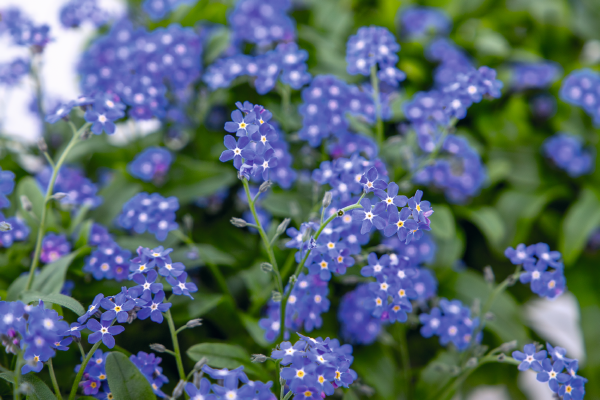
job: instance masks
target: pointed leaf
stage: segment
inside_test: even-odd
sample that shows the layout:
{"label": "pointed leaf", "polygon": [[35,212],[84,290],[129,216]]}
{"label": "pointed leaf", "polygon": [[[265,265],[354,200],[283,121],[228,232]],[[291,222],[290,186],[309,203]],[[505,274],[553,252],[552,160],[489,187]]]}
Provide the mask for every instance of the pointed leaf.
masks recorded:
{"label": "pointed leaf", "polygon": [[107,380],[115,399],[124,400],[149,399],[156,399],[150,384],[140,371],[124,354],[117,352],[111,352],[106,359],[106,364]]}
{"label": "pointed leaf", "polygon": [[63,307],[65,307],[73,311],[79,316],[83,315],[85,311],[84,307],[75,299],[71,297],[58,293],[44,294],[39,292],[33,291],[28,291],[21,294],[21,299],[24,303],[28,303],[33,302],[39,300],[50,303],[57,304]]}
{"label": "pointed leaf", "polygon": [[26,396],[28,400],[56,400],[56,397],[51,390],[36,374],[32,373],[27,374],[22,376],[22,380],[27,383],[31,385],[32,391],[33,392]]}

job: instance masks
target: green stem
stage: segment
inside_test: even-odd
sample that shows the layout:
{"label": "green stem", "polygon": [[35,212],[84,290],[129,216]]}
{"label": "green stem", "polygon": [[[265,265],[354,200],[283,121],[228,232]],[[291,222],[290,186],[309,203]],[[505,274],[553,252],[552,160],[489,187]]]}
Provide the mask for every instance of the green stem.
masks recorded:
{"label": "green stem", "polygon": [[77,392],[78,387],[86,367],[94,353],[99,347],[102,343],[101,340],[95,343],[86,356],[82,363],[79,371],[76,376],[74,381],[72,387],[68,400],[74,400]]}
{"label": "green stem", "polygon": [[50,358],[47,363],[49,370],[51,379],[56,396],[58,400],[62,400],[62,398],[58,384],[55,374],[52,362],[52,358]]}
{"label": "green stem", "polygon": [[373,65],[371,68],[371,83],[373,91],[373,99],[375,107],[376,117],[376,138],[379,146],[381,146],[384,141],[384,129],[382,117],[380,100],[379,91],[379,81],[377,75],[377,66]]}
{"label": "green stem", "polygon": [[54,190],[54,186],[60,169],[65,161],[68,154],[75,145],[83,132],[87,129],[90,124],[86,122],[79,130],[75,131],[72,123],[73,136],[57,162],[55,167],[53,169],[53,173],[49,182],[42,208],[42,212],[40,222],[34,254],[27,281],[24,290],[25,291],[30,289],[33,281],[34,273],[38,266],[41,250],[42,241],[44,236],[46,219],[49,202]]}
{"label": "green stem", "polygon": [[31,66],[31,75],[34,82],[35,90],[37,111],[41,126],[42,131],[41,134],[42,138],[45,138],[47,130],[48,124],[45,120],[45,114],[43,106],[43,94],[41,81],[40,77],[41,63],[41,55],[32,53],[31,57],[32,61]]}
{"label": "green stem", "polygon": [[172,339],[178,371],[180,379],[185,380],[186,376],[184,369],[180,350],[177,336],[172,316],[170,310],[166,310],[168,311],[165,313],[169,327],[170,332]]}
{"label": "green stem", "polygon": [[86,355],[82,345],[80,341],[77,342],[81,354],[82,360],[85,359]]}
{"label": "green stem", "polygon": [[269,257],[269,259],[273,267],[273,271],[275,272],[276,285],[279,292],[283,294],[283,287],[282,280],[274,253],[269,240],[263,228],[257,215],[255,207],[255,203],[250,193],[249,187],[248,183],[246,179],[241,179],[245,190],[249,205],[257,226],[260,235]]}
{"label": "green stem", "polygon": [[[306,261],[310,254],[312,249],[309,249],[298,265],[293,276],[295,279],[291,279],[289,287],[282,298],[280,310],[280,333],[278,339],[282,339],[283,335],[285,323],[284,319],[288,299],[298,277],[304,266]],[[317,240],[324,229],[329,223],[339,216],[341,216],[354,209],[362,208],[361,201],[367,193],[364,190],[361,196],[355,204],[346,207],[333,214],[324,222],[320,226],[314,237],[315,242]],[[277,340],[279,343],[281,340]]]}
{"label": "green stem", "polygon": [[19,379],[21,375],[20,371],[21,365],[21,360],[22,358],[20,353],[15,356],[16,358],[14,373],[13,377],[14,385],[14,400],[20,400],[21,396],[19,390]]}
{"label": "green stem", "polygon": [[406,325],[396,324],[396,340],[398,344],[398,349],[400,353],[405,383],[405,391],[406,399],[409,400],[410,398],[411,378],[411,371],[410,358],[408,350],[408,346],[406,336]]}

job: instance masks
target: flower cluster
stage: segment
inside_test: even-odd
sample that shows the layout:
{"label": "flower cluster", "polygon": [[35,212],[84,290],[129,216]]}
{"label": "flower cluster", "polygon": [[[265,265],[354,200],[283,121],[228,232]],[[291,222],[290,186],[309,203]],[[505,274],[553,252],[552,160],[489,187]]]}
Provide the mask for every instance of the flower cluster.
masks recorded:
{"label": "flower cluster", "polygon": [[68,28],[76,28],[86,21],[89,21],[96,26],[100,26],[106,23],[108,19],[108,14],[98,7],[97,0],[71,0],[63,5],[60,11],[59,19],[63,27]]}
{"label": "flower cluster", "polygon": [[306,60],[308,56],[307,52],[298,48],[295,42],[279,44],[274,50],[255,56],[239,54],[219,59],[208,67],[203,77],[204,82],[213,90],[218,88],[229,87],[235,79],[241,76],[248,76],[254,78],[254,86],[259,94],[269,93],[275,86],[278,79],[283,83],[295,89],[299,89],[311,81],[312,76],[307,71]]}
{"label": "flower cluster", "polygon": [[[142,299],[148,301],[146,308],[138,313],[138,318],[145,319],[150,316],[153,321],[160,323],[163,321],[162,313],[170,307],[169,303],[162,304],[165,297],[162,284],[157,281],[157,277],[160,281],[159,275],[165,278],[168,283],[172,286],[172,291],[174,295],[184,295],[193,299],[190,293],[194,293],[198,290],[196,285],[191,282],[187,282],[187,273],[185,272],[185,266],[179,262],[173,262],[169,254],[174,250],[170,249],[165,249],[161,246],[154,249],[145,248],[140,246],[137,250],[137,257],[132,259],[129,267],[130,271],[129,279],[139,285],[131,289]],[[154,300],[152,300],[152,294],[154,294]]]}
{"label": "flower cluster", "polygon": [[[65,193],[66,195],[59,203],[76,208],[85,205],[91,208],[97,208],[102,202],[102,198],[96,194],[98,190],[97,186],[85,177],[82,170],[76,167],[63,166],[60,170],[57,176],[54,186],[54,193]],[[53,173],[53,168],[47,165],[42,171],[37,174],[36,179],[43,193],[47,191],[48,186]]]}
{"label": "flower cluster", "polygon": [[600,81],[600,73],[588,69],[581,69],[573,72],[566,77],[562,82],[560,93],[560,98],[564,101],[582,108],[592,117],[593,121],[596,126],[600,126],[600,99],[599,95]]}
{"label": "flower cluster", "polygon": [[226,369],[214,369],[205,364],[201,370],[219,383],[212,383],[206,378],[202,377],[197,386],[195,383],[186,383],[185,387],[185,391],[191,399],[224,399],[247,400],[259,399],[264,400],[275,400],[276,398],[271,391],[272,381],[265,383],[258,381],[250,381],[246,375],[243,366],[230,370]]}
{"label": "flower cluster", "polygon": [[166,394],[159,389],[165,384],[169,382],[169,379],[162,373],[163,369],[159,366],[162,361],[162,357],[158,357],[153,353],[148,353],[141,351],[136,355],[131,355],[129,358],[135,366],[139,369],[150,384],[155,394],[161,397],[166,397]]}
{"label": "flower cluster", "polygon": [[23,77],[27,75],[30,71],[31,66],[29,61],[23,58],[18,58],[10,62],[4,63],[0,63],[0,84],[5,85],[10,87],[18,85]]}
{"label": "flower cluster", "polygon": [[176,217],[175,213],[179,208],[179,200],[175,197],[165,198],[157,193],[150,194],[143,192],[136,195],[125,203],[121,213],[118,217],[118,224],[125,229],[133,229],[136,233],[140,234],[147,231],[155,235],[156,239],[160,241],[165,240],[169,232],[178,228],[178,224],[174,221]]}
{"label": "flower cluster", "polygon": [[199,36],[190,28],[183,28],[177,25],[171,25],[167,28],[149,32],[143,29],[134,29],[130,22],[124,20],[113,25],[109,33],[96,39],[83,55],[78,69],[82,77],[81,85],[84,93],[98,91],[115,93],[129,107],[129,116],[138,120],[166,117],[169,105],[166,95],[167,90],[166,83],[182,96],[185,89],[199,77],[201,69],[202,42]]}
{"label": "flower cluster", "polygon": [[130,250],[122,249],[117,243],[110,241],[99,244],[97,249],[94,250],[91,255],[86,258],[83,270],[84,272],[91,273],[96,280],[109,279],[113,279],[119,282],[128,278],[129,270],[129,260],[131,256]]}
{"label": "flower cluster", "polygon": [[15,175],[12,171],[4,170],[0,169],[0,208],[6,208],[10,206],[10,202],[7,196],[11,194],[14,190],[15,182],[14,184]]}
{"label": "flower cluster", "polygon": [[584,148],[583,140],[579,137],[563,133],[559,133],[547,139],[543,145],[543,150],[546,156],[551,159],[554,164],[568,173],[573,178],[593,172],[595,162],[595,156],[591,149]]}
{"label": "flower cluster", "polygon": [[564,266],[561,259],[562,257],[561,253],[557,251],[551,251],[548,245],[544,243],[539,243],[527,246],[523,244],[519,244],[515,249],[508,247],[505,251],[505,256],[515,265],[521,265],[525,271],[521,273],[519,278],[522,283],[530,283],[532,292],[549,299],[553,299],[561,295],[566,289],[566,280],[564,274]]}
{"label": "flower cluster", "polygon": [[525,371],[531,369],[537,373],[537,380],[540,382],[548,383],[549,388],[563,400],[583,400],[585,393],[584,385],[589,380],[577,375],[579,366],[577,359],[566,358],[566,349],[557,346],[555,347],[546,342],[546,350],[541,350],[542,345],[538,347],[535,343],[523,346],[523,351],[514,351],[512,355],[514,359],[521,362],[517,368],[521,371]]}
{"label": "flower cluster", "polygon": [[538,89],[542,89],[548,87],[560,77],[562,70],[558,64],[548,61],[542,61],[544,62],[521,63],[515,64],[512,68],[512,78],[511,85],[515,90]]}
{"label": "flower cluster", "polygon": [[189,4],[197,2],[197,0],[145,0],[142,4],[143,10],[154,20],[161,20],[169,13],[180,5],[183,4]]}
{"label": "flower cluster", "polygon": [[403,10],[400,17],[401,26],[403,35],[412,39],[419,39],[434,34],[443,36],[449,34],[452,28],[452,22],[446,13],[439,8],[418,6],[410,6]]}
{"label": "flower cluster", "polygon": [[346,52],[347,72],[352,75],[360,74],[366,76],[370,76],[372,67],[378,69],[377,76],[379,80],[395,87],[406,78],[406,75],[396,67],[398,61],[398,57],[396,53],[400,50],[400,46],[391,32],[385,28],[374,26],[359,28],[357,34],[352,36],[348,39]]}
{"label": "flower cluster", "polygon": [[[330,75],[318,75],[309,86],[302,91],[303,104],[299,107],[299,112],[303,119],[303,127],[298,133],[300,138],[309,142],[311,146],[316,147],[320,145],[321,141],[326,139],[332,134],[338,136],[347,132],[349,125],[349,121],[346,114],[358,116],[371,123],[375,122],[375,107],[370,85],[365,85],[361,88],[353,85],[349,85],[337,77]],[[380,94],[382,107],[382,119],[387,119],[392,115],[385,97]]]}
{"label": "flower cluster", "polygon": [[341,335],[343,339],[351,343],[368,345],[374,342],[377,338],[382,328],[384,320],[380,317],[373,317],[371,310],[366,308],[366,304],[369,300],[371,296],[371,291],[368,284],[362,284],[357,286],[355,290],[349,292],[342,297],[338,311],[338,319],[341,325]]}
{"label": "flower cluster", "polygon": [[[330,306],[330,302],[327,297],[329,293],[327,281],[321,279],[319,275],[311,275],[307,276],[303,273],[301,273],[289,296],[286,308],[284,338],[289,339],[290,331],[297,331],[303,329],[307,332],[311,331],[322,326],[322,321],[321,314],[328,311]],[[267,307],[266,318],[260,319],[259,324],[265,331],[265,339],[272,342],[279,334],[281,329],[280,314],[281,302],[270,300]],[[289,290],[288,286],[285,291]]]}
{"label": "flower cluster", "polygon": [[41,25],[37,25],[32,21],[17,8],[10,8],[0,11],[0,34],[8,33],[16,46],[30,47],[34,52],[42,52],[45,47],[50,41],[50,30],[49,26],[45,24]]}
{"label": "flower cluster", "polygon": [[440,300],[439,307],[435,307],[430,310],[429,314],[423,313],[419,315],[420,321],[423,325],[420,330],[423,337],[428,338],[434,335],[439,336],[440,344],[444,346],[451,342],[455,345],[458,350],[463,351],[467,349],[474,339],[478,344],[481,340],[482,336],[481,330],[473,340],[473,336],[478,329],[480,324],[479,317],[472,318],[470,309],[466,307],[458,300],[454,300],[450,301],[444,298]]}
{"label": "flower cluster", "polygon": [[71,245],[64,234],[58,235],[52,233],[48,233],[44,238],[42,242],[42,247],[41,254],[40,258],[42,262],[46,263],[50,263],[55,261],[67,254],[71,251]]}
{"label": "flower cluster", "polygon": [[24,220],[18,217],[13,217],[5,218],[4,214],[0,212],[0,222],[6,223],[10,226],[10,230],[6,231],[2,230],[0,232],[0,247],[8,248],[11,247],[14,242],[18,242],[27,240],[30,232],[30,228],[29,228]]}
{"label": "flower cluster", "polygon": [[[466,139],[454,135],[450,135],[445,139],[441,148],[442,152],[440,157],[430,165],[426,166],[415,173],[414,177],[414,181],[420,184],[429,185],[442,189],[445,193],[448,199],[454,203],[463,203],[474,196],[477,195],[487,180],[487,174],[486,169],[479,155],[470,145]],[[434,143],[428,141],[428,145]]]}
{"label": "flower cluster", "polygon": [[236,102],[238,110],[233,111],[231,115],[232,121],[225,123],[226,132],[234,133],[239,137],[238,141],[231,135],[226,135],[224,141],[227,150],[223,151],[219,159],[223,162],[233,160],[234,167],[239,170],[241,175],[248,179],[253,176],[260,180],[269,180],[269,172],[279,165],[274,146],[278,147],[278,153],[284,156],[287,166],[282,166],[286,171],[275,174],[285,185],[289,186],[293,177],[291,166],[291,157],[287,151],[287,146],[277,146],[279,136],[275,127],[268,122],[273,115],[261,105],[254,105],[248,102]]}
{"label": "flower cluster", "polygon": [[333,394],[335,387],[348,387],[357,377],[356,371],[350,369],[353,359],[351,345],[341,345],[337,339],[315,339],[298,334],[301,338],[293,345],[289,342],[283,342],[272,352],[271,357],[280,360],[282,365],[287,366],[282,369],[280,376],[285,380],[286,385],[298,399],[311,400],[318,400]]}
{"label": "flower cluster", "polygon": [[291,0],[241,0],[236,3],[234,8],[228,17],[228,22],[233,32],[233,38],[234,44],[240,45],[244,42],[252,43],[262,47],[265,47],[275,42],[288,42],[295,39],[296,34],[295,29],[295,22],[285,13],[291,8]]}
{"label": "flower cluster", "polygon": [[168,171],[172,162],[172,154],[167,150],[160,147],[149,147],[137,155],[132,162],[128,164],[128,169],[131,175],[145,181],[160,181],[164,178]]}

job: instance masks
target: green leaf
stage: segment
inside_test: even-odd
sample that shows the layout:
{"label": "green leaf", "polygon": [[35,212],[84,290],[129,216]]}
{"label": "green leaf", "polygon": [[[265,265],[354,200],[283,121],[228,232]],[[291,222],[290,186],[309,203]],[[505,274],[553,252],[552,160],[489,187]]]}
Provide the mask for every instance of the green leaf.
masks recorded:
{"label": "green leaf", "polygon": [[28,278],[27,275],[23,275],[14,280],[8,289],[6,297],[6,301],[14,301],[18,300],[19,296],[23,291],[25,287]]}
{"label": "green leaf", "polygon": [[120,213],[124,204],[136,194],[142,191],[142,187],[140,184],[129,181],[122,173],[116,173],[114,177],[110,183],[99,191],[98,195],[103,197],[105,200],[101,205],[90,213],[90,218],[96,221],[113,221]]}
{"label": "green leaf", "polygon": [[236,261],[234,257],[227,253],[218,249],[210,244],[195,244],[195,246],[198,250],[200,257],[201,262],[213,264],[218,265],[233,265]]}
{"label": "green leaf", "polygon": [[476,225],[483,234],[491,247],[497,250],[500,248],[506,232],[505,225],[499,213],[494,207],[484,206],[477,209],[462,209],[467,211],[465,214],[467,218]]}
{"label": "green leaf", "polygon": [[443,350],[438,353],[436,357],[429,362],[421,371],[416,387],[416,394],[415,398],[426,399],[432,394],[441,389],[452,377],[448,370],[454,367],[458,368],[459,358],[456,352],[450,352],[447,350]]}
{"label": "green leaf", "polygon": [[229,29],[225,27],[216,27],[214,33],[211,34],[207,42],[204,53],[204,61],[206,65],[209,65],[225,51],[230,44],[230,38],[231,34]]}
{"label": "green leaf", "polygon": [[431,215],[430,219],[433,226],[432,233],[439,238],[443,240],[449,240],[453,239],[456,235],[456,229],[454,217],[450,208],[445,205],[438,204],[431,207],[436,211]]}
{"label": "green leaf", "polygon": [[362,119],[350,114],[347,114],[346,117],[348,120],[352,129],[357,132],[362,133],[367,136],[372,138],[376,136],[375,135],[369,124],[368,124]]}
{"label": "green leaf", "polygon": [[29,303],[35,301],[41,300],[45,302],[56,304],[69,309],[74,312],[79,316],[85,314],[85,310],[83,306],[75,299],[71,297],[58,293],[44,294],[39,292],[33,291],[26,291],[21,296],[21,300],[25,303]]}
{"label": "green leaf", "polygon": [[123,354],[119,352],[111,352],[106,359],[106,370],[108,383],[115,398],[121,400],[156,399],[150,384],[135,365]]}
{"label": "green leaf", "polygon": [[66,273],[70,265],[77,256],[82,253],[90,249],[86,246],[68,254],[49,264],[42,268],[39,274],[34,277],[31,290],[45,294],[60,293],[65,281]]}
{"label": "green leaf", "polygon": [[600,223],[600,201],[597,194],[591,188],[584,188],[581,193],[577,201],[571,206],[562,222],[560,231],[558,249],[562,254],[565,265],[571,265],[576,261],[586,244],[587,240],[591,233]]}
{"label": "green leaf", "polygon": [[203,294],[202,295],[194,294],[194,300],[188,303],[188,312],[191,319],[200,317],[204,315],[219,305],[223,301],[224,297],[223,295]]}
{"label": "green leaf", "polygon": [[166,192],[166,196],[175,196],[183,204],[191,202],[197,198],[212,195],[220,189],[230,186],[235,182],[236,178],[234,171],[222,171],[221,173],[215,176],[205,178],[199,181],[194,181],[194,183],[186,185],[178,185],[174,188]]}
{"label": "green leaf", "polygon": [[12,385],[14,382],[14,376],[13,372],[3,372],[1,373],[0,374],[0,378],[5,380],[11,383]]}
{"label": "green leaf", "polygon": [[32,393],[27,396],[27,400],[56,400],[56,397],[47,385],[35,374],[30,373],[22,376],[22,380],[30,384],[32,389]]}
{"label": "green leaf", "polygon": [[94,221],[90,219],[89,219],[85,221],[84,221],[82,225],[80,226],[77,237],[75,245],[75,248],[79,248],[84,246],[87,245],[89,239],[89,235],[91,231]]}
{"label": "green leaf", "polygon": [[191,347],[187,350],[187,354],[193,361],[199,361],[202,357],[206,357],[208,361],[208,365],[215,368],[225,368],[232,369],[243,365],[246,371],[258,376],[264,376],[265,374],[262,368],[257,365],[250,362],[250,354],[243,348],[237,345],[217,343],[201,343]]}
{"label": "green leaf", "polygon": [[399,389],[395,383],[400,383],[400,373],[397,369],[389,349],[385,348],[380,343],[376,343],[367,347],[357,348],[354,353],[355,359],[352,367],[364,381],[375,389],[376,393],[384,399],[395,399]]}
{"label": "green leaf", "polygon": [[282,217],[291,217],[295,218],[299,216],[308,214],[310,206],[308,204],[305,199],[293,193],[286,192],[284,193],[271,193],[263,199],[261,204],[263,208],[275,216]]}
{"label": "green leaf", "polygon": [[271,344],[265,339],[264,335],[265,331],[258,325],[258,320],[254,318],[247,314],[237,311],[240,313],[242,321],[246,329],[254,341],[254,342],[264,348],[270,348]]}
{"label": "green leaf", "polygon": [[[29,226],[33,228],[31,236],[35,237],[41,216],[44,203],[44,199],[45,193],[42,192],[39,186],[34,178],[30,176],[26,176],[19,181],[15,191],[19,204],[20,215],[26,220]],[[28,212],[23,209],[20,200],[21,196],[26,196],[31,202],[33,207],[32,212],[37,218],[37,220],[31,216]],[[56,220],[52,212],[47,212],[46,227],[51,227],[56,225]]]}

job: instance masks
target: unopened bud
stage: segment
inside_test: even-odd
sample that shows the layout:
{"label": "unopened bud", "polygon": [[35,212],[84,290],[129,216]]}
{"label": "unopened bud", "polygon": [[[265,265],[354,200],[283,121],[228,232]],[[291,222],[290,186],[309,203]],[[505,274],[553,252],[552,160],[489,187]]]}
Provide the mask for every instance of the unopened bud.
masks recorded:
{"label": "unopened bud", "polygon": [[477,366],[477,359],[474,357],[472,357],[467,361],[466,366],[468,368],[473,368]]}
{"label": "unopened bud", "polygon": [[517,348],[517,340],[515,340],[508,342],[504,343],[500,346],[500,350],[504,353],[507,353]]}
{"label": "unopened bud", "polygon": [[280,302],[282,300],[282,296],[280,292],[274,290],[273,292],[272,290],[272,300],[275,302]]}
{"label": "unopened bud", "polygon": [[291,220],[290,218],[285,218],[279,225],[277,228],[276,233],[277,236],[282,235],[286,230]]}
{"label": "unopened bud", "polygon": [[234,226],[239,228],[243,228],[247,226],[247,222],[245,220],[238,218],[233,217],[230,221]]}
{"label": "unopened bud", "polygon": [[261,264],[261,270],[266,273],[271,273],[273,270],[272,264],[265,262]]}
{"label": "unopened bud", "polygon": [[308,244],[308,248],[309,250],[313,249],[317,247],[317,243],[315,239],[311,237]]}
{"label": "unopened bud", "polygon": [[327,191],[324,195],[322,203],[324,209],[330,206],[330,205],[332,201],[332,193],[329,191]]}
{"label": "unopened bud", "polygon": [[297,279],[296,275],[291,275],[289,279],[289,283],[293,285],[297,282]]}
{"label": "unopened bud", "polygon": [[503,362],[504,361],[506,357],[504,353],[502,353],[498,355],[497,359],[499,362]]}
{"label": "unopened bud", "polygon": [[260,354],[252,354],[251,357],[251,362],[256,363],[262,363],[266,361],[267,360],[267,356]]}
{"label": "unopened bud", "polygon": [[186,382],[184,379],[180,380],[174,389],[171,397],[175,399],[181,396],[183,394],[184,386]]}
{"label": "unopened bud", "polygon": [[183,222],[185,227],[188,232],[192,230],[193,228],[193,218],[190,214],[186,214],[183,218]]}
{"label": "unopened bud", "polygon": [[31,212],[33,208],[33,206],[31,202],[27,196],[26,195],[22,195],[20,198],[21,204],[23,209],[28,212]]}
{"label": "unopened bud", "polygon": [[511,274],[507,279],[507,284],[508,286],[512,286],[517,282],[519,275],[517,274]]}
{"label": "unopened bud", "polygon": [[158,343],[153,343],[155,344],[150,344],[149,346],[152,350],[157,352],[162,353],[166,352],[167,348],[163,345]]}
{"label": "unopened bud", "polygon": [[199,388],[201,380],[203,376],[203,372],[199,372],[195,371],[193,374],[193,378],[192,381],[193,385],[197,388]]}
{"label": "unopened bud", "polygon": [[484,280],[488,283],[492,284],[495,282],[495,278],[494,273],[491,266],[485,266],[483,270],[484,278]]}
{"label": "unopened bud", "polygon": [[479,315],[481,306],[481,302],[479,298],[475,298],[471,306],[471,310],[472,314]]}
{"label": "unopened bud", "polygon": [[495,315],[491,312],[487,312],[484,316],[485,320],[490,321],[496,320],[495,319]]}
{"label": "unopened bud", "polygon": [[45,142],[44,138],[40,138],[37,143],[39,149],[42,153],[46,153],[48,151],[48,147],[46,141]]}
{"label": "unopened bud", "polygon": [[5,232],[10,231],[12,230],[12,226],[10,223],[3,221],[4,222],[0,222],[0,232]]}
{"label": "unopened bud", "polygon": [[187,328],[194,328],[202,325],[202,319],[200,318],[196,318],[198,319],[193,319],[187,322],[186,325]]}
{"label": "unopened bud", "polygon": [[264,193],[268,191],[272,185],[272,181],[268,180],[264,182],[259,186],[259,193]]}
{"label": "unopened bud", "polygon": [[51,196],[52,199],[59,200],[59,201],[63,199],[68,196],[68,194],[63,192],[58,192]]}
{"label": "unopened bud", "polygon": [[88,128],[81,136],[81,140],[86,140],[92,137],[93,134],[91,130]]}
{"label": "unopened bud", "polygon": [[203,357],[195,364],[194,369],[196,371],[201,371],[203,366],[207,364],[208,360],[206,357]]}

